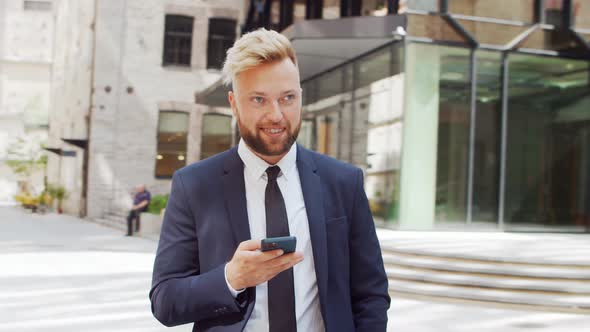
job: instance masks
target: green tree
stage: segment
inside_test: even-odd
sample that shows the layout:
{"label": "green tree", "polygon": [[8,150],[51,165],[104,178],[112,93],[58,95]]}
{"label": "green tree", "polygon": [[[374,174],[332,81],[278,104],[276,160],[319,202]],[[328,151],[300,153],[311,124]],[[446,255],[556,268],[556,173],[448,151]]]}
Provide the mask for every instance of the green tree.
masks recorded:
{"label": "green tree", "polygon": [[42,150],[42,144],[26,140],[22,138],[18,138],[16,142],[7,150],[7,156],[6,165],[10,167],[14,173],[21,176],[26,179],[27,185],[27,189],[30,185],[32,180],[31,177],[36,170],[44,170],[47,164],[47,155]]}

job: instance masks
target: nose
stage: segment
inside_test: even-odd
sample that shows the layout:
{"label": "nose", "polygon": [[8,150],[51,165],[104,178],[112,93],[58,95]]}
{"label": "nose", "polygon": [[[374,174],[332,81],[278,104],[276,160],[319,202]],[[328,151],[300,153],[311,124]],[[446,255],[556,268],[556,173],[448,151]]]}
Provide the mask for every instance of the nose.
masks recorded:
{"label": "nose", "polygon": [[267,118],[274,123],[276,123],[280,122],[283,118],[284,117],[280,106],[277,100],[271,103],[267,117]]}

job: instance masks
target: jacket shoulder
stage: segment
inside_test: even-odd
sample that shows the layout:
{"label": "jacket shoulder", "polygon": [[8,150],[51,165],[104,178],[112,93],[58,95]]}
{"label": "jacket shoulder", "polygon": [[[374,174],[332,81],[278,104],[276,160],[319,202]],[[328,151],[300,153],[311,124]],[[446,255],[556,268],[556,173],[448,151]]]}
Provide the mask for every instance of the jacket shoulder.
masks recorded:
{"label": "jacket shoulder", "polygon": [[236,153],[235,147],[203,160],[201,160],[186,166],[179,169],[175,172],[175,176],[181,176],[185,182],[187,179],[198,178],[201,180],[217,175],[223,175],[224,167],[226,160],[232,156],[232,153]]}
{"label": "jacket shoulder", "polygon": [[360,168],[351,164],[334,158],[314,151],[308,149],[302,148],[302,152],[308,154],[310,158],[314,161],[315,165],[322,176],[333,177],[344,177],[349,180],[355,179],[355,177],[361,170]]}

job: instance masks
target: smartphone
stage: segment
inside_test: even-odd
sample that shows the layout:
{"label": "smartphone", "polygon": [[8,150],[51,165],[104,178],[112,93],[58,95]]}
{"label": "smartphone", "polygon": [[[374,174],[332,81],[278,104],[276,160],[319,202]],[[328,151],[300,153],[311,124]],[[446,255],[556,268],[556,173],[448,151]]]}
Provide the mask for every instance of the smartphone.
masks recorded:
{"label": "smartphone", "polygon": [[285,254],[294,252],[296,248],[296,237],[290,236],[285,237],[280,237],[268,238],[261,240],[261,251],[266,251],[278,249],[282,249]]}

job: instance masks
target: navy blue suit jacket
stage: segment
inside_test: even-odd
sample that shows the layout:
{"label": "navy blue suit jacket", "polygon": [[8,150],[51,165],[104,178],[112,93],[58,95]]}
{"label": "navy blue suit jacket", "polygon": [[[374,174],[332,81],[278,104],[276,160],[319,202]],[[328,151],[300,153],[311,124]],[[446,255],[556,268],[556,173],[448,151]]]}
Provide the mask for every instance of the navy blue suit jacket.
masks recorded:
{"label": "navy blue suit jacket", "polygon": [[[228,151],[178,170],[173,177],[172,188],[163,223],[154,268],[150,297],[154,316],[167,327],[194,322],[193,331],[241,331],[249,318],[255,302],[255,288],[249,288],[234,300],[227,286],[224,275],[224,266],[232,257],[239,243],[250,238],[245,191],[243,165],[235,147]],[[372,217],[363,186],[363,175],[360,169],[298,146],[297,163],[309,224],[321,311],[327,331],[386,331],[389,304],[388,284]]]}

